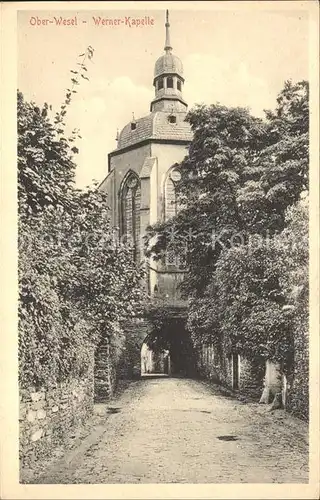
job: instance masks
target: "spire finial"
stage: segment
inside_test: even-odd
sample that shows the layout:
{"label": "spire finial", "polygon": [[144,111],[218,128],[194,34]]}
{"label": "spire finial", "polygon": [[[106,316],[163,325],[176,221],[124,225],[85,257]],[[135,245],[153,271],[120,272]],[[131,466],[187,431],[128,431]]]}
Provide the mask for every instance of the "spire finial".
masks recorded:
{"label": "spire finial", "polygon": [[166,53],[170,53],[172,51],[172,47],[170,43],[170,32],[169,27],[170,29],[169,16],[169,12],[167,8],[166,13],[166,21],[165,25],[166,29],[166,37],[164,51],[165,49]]}

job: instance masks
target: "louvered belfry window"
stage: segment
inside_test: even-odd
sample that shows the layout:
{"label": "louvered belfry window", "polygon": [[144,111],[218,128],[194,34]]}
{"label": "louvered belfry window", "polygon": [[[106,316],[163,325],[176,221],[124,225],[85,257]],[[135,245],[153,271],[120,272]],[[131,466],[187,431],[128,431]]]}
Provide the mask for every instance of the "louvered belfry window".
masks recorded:
{"label": "louvered belfry window", "polygon": [[133,173],[128,176],[122,189],[121,198],[122,237],[124,242],[132,247],[134,257],[137,261],[140,256],[139,246],[140,244],[140,209],[141,191],[140,182],[137,176]]}

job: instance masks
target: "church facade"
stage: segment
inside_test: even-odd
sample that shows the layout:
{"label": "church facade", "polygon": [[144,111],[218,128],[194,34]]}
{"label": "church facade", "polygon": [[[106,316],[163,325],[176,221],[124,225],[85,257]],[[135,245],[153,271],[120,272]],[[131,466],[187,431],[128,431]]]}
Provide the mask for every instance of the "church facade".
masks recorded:
{"label": "church facade", "polygon": [[187,104],[183,98],[184,79],[182,62],[173,52],[170,40],[170,31],[169,16],[167,10],[165,28],[166,32],[164,54],[156,60],[153,77],[154,97],[150,104],[150,112],[146,116],[131,120],[117,135],[117,148],[108,154],[108,174],[100,186],[100,190],[107,192],[111,210],[112,226],[118,230],[121,241],[130,241],[134,249],[134,256],[137,262],[145,262],[149,276],[147,286],[151,296],[168,300],[172,304],[180,301],[179,284],[183,278],[183,272],[174,254],[167,252],[166,260],[159,262],[145,258],[143,252],[143,237],[148,226],[160,221],[165,221],[177,212],[176,187],[181,175],[177,166],[188,153],[188,147],[192,139],[191,127],[185,120],[187,112]]}

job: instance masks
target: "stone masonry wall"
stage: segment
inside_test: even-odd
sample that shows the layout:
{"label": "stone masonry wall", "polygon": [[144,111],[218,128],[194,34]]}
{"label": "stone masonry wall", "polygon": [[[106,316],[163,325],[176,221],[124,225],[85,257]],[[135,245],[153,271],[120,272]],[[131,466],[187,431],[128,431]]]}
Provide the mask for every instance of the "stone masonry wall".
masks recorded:
{"label": "stone masonry wall", "polygon": [[95,354],[94,384],[94,396],[95,402],[100,402],[100,403],[108,401],[113,394],[115,389],[117,380],[116,373],[116,368],[112,360],[111,351],[110,345],[106,342],[102,342],[97,348]]}
{"label": "stone masonry wall", "polygon": [[48,390],[36,390],[32,388],[20,390],[20,412],[19,419],[20,451],[20,463],[22,468],[32,468],[32,464],[43,457],[48,458],[55,447],[61,444],[72,431],[83,423],[93,411],[93,361],[92,366],[88,367],[87,373],[80,379],[75,379],[61,383],[58,387]]}
{"label": "stone masonry wall", "polygon": [[137,319],[136,320],[128,321],[124,327],[126,337],[125,344],[125,348],[122,354],[117,367],[117,374],[120,379],[132,379],[140,377],[141,373],[141,349],[144,341],[151,329],[151,326],[146,319]]}
{"label": "stone masonry wall", "polygon": [[220,383],[227,386],[231,387],[232,383],[232,376],[231,365],[230,361],[228,357],[222,357],[212,345],[202,345],[198,352],[198,364],[198,371],[201,376],[212,381],[216,383]]}
{"label": "stone masonry wall", "polygon": [[239,393],[254,399],[259,399],[261,395],[263,386],[264,366],[263,362],[259,360],[253,362],[239,355],[239,367],[237,375],[233,374],[232,355],[223,354],[211,345],[203,345],[198,352],[198,373],[205,378],[221,384],[231,389],[233,388],[233,380],[236,375],[238,378],[238,389]]}
{"label": "stone masonry wall", "polygon": [[255,400],[259,401],[263,390],[263,385],[265,370],[265,362],[262,360],[249,360],[245,358],[240,356],[239,385],[239,392]]}

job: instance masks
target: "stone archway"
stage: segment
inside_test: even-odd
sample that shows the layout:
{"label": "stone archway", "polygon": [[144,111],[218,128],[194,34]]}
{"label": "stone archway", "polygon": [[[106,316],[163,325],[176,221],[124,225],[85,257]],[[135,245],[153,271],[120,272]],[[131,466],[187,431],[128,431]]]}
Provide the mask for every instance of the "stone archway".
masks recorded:
{"label": "stone archway", "polygon": [[125,333],[125,342],[119,359],[114,363],[111,358],[111,348],[108,339],[104,339],[95,350],[94,363],[94,398],[95,402],[105,402],[112,396],[116,385],[117,379],[133,379],[141,377],[141,347],[150,329],[148,322],[142,319],[134,319],[121,326]]}
{"label": "stone archway", "polygon": [[125,348],[118,364],[118,377],[124,379],[130,379],[139,378],[141,375],[141,350],[143,345],[151,330],[151,326],[146,319],[133,319],[125,324],[123,327],[125,334]]}
{"label": "stone archway", "polygon": [[193,376],[195,373],[195,363],[193,349],[190,337],[184,326],[185,322],[185,316],[171,315],[167,319],[163,327],[163,332],[169,342],[165,342],[162,346],[152,346],[152,334],[154,331],[154,325],[150,319],[142,318],[138,319],[134,318],[122,326],[125,333],[125,344],[116,366],[113,365],[110,358],[110,347],[106,341],[100,344],[95,353],[95,400],[100,402],[105,401],[112,395],[117,379],[135,379],[140,378],[142,373],[141,366],[141,352],[143,345],[148,337],[148,345],[154,353],[151,370],[153,373],[164,374],[175,376]]}
{"label": "stone archway", "polygon": [[[160,318],[150,320],[151,327],[147,342],[150,349],[159,353],[168,353],[170,367],[167,368],[172,376],[182,376],[193,377],[196,373],[196,359],[194,350],[190,335],[186,328],[186,315],[180,314],[173,310],[170,314],[163,315],[160,311]],[[165,359],[162,360],[164,365]]]}

